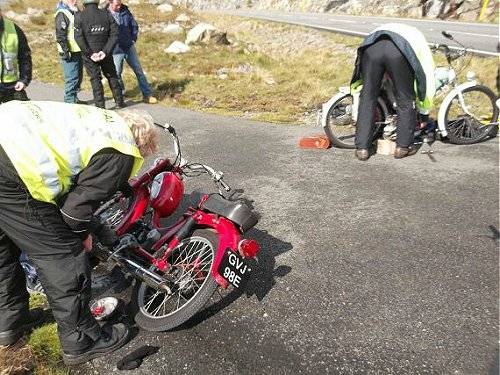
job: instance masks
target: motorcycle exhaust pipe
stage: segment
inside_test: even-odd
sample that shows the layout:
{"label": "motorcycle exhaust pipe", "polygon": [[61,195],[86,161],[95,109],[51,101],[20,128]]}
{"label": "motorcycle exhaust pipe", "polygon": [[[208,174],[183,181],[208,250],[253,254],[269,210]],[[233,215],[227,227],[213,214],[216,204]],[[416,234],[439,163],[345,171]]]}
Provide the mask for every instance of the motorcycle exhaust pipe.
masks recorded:
{"label": "motorcycle exhaust pipe", "polygon": [[172,290],[167,286],[165,281],[159,276],[155,274],[133,261],[116,254],[113,254],[109,257],[114,261],[126,272],[130,274],[135,278],[140,280],[145,283],[149,286],[154,289],[163,291],[168,294],[172,294]]}

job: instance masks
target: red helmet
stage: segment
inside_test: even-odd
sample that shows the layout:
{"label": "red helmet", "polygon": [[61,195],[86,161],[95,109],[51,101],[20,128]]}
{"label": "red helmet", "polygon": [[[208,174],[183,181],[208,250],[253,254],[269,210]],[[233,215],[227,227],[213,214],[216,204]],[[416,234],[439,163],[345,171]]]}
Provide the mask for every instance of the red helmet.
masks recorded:
{"label": "red helmet", "polygon": [[184,186],[179,176],[172,172],[162,172],[155,177],[152,183],[150,191],[150,200],[151,206],[159,217],[166,217],[172,214],[179,205],[182,200],[184,191]]}

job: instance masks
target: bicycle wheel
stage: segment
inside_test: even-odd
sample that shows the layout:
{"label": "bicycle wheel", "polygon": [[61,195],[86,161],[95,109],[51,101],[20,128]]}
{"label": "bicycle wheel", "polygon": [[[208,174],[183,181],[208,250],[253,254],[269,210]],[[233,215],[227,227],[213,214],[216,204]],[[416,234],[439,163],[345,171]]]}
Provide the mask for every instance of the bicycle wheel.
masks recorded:
{"label": "bicycle wheel", "polygon": [[[192,235],[181,242],[174,250],[168,260],[171,267],[168,273],[170,277],[175,280],[171,295],[157,290],[144,283],[137,283],[132,300],[136,305],[136,312],[135,321],[141,328],[151,331],[164,331],[177,327],[192,317],[204,306],[214,293],[218,285],[211,276],[211,272],[218,243],[218,236],[213,232],[206,229],[194,230]],[[151,270],[160,276],[162,274],[156,270]]]}
{"label": "bicycle wheel", "polygon": [[462,90],[465,107],[468,113],[465,112],[459,100],[458,94],[452,99],[446,109],[444,121],[445,127],[448,133],[447,136],[450,143],[457,144],[471,144],[480,142],[496,135],[498,131],[498,118],[499,112],[498,108],[495,104],[496,98],[495,94],[487,87],[479,85]]}
{"label": "bicycle wheel", "polygon": [[[355,149],[355,144],[356,122],[353,117],[353,98],[351,94],[346,94],[333,103],[328,110],[326,114],[326,125],[324,126],[324,130],[331,143],[338,148],[351,149]],[[374,133],[375,138],[379,136],[382,126],[381,124],[385,119],[383,110],[379,103],[377,103],[374,115],[374,122],[375,126]]]}

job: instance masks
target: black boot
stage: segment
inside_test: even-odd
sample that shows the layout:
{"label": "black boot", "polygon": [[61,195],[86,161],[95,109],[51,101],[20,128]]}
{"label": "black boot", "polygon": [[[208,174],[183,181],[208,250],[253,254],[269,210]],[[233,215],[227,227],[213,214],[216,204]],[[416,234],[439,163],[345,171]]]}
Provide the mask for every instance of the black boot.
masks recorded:
{"label": "black boot", "polygon": [[105,108],[105,104],[104,89],[101,81],[100,76],[99,76],[95,78],[91,78],[91,84],[93,92],[94,102],[95,106],[99,108]]}
{"label": "black boot", "polygon": [[109,77],[111,78],[108,78],[113,97],[116,104],[116,108],[120,109],[126,107],[126,105],[124,101],[122,90],[119,83],[118,79],[113,77]]}
{"label": "black boot", "polygon": [[87,362],[95,358],[103,356],[116,350],[125,345],[128,339],[128,329],[123,323],[119,323],[109,327],[107,331],[103,328],[101,337],[96,341],[86,350],[78,352],[63,352],[63,360],[66,365],[74,365]]}

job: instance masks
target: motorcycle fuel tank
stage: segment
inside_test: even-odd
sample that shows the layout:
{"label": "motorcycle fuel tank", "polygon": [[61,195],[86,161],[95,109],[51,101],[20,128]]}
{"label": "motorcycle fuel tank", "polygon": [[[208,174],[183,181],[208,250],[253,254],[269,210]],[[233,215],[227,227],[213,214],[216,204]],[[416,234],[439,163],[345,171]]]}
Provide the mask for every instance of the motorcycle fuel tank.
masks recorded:
{"label": "motorcycle fuel tank", "polygon": [[151,206],[160,217],[166,217],[172,214],[179,205],[182,199],[184,191],[184,186],[179,176],[172,172],[164,172],[157,175],[153,180],[150,191],[150,200]]}

